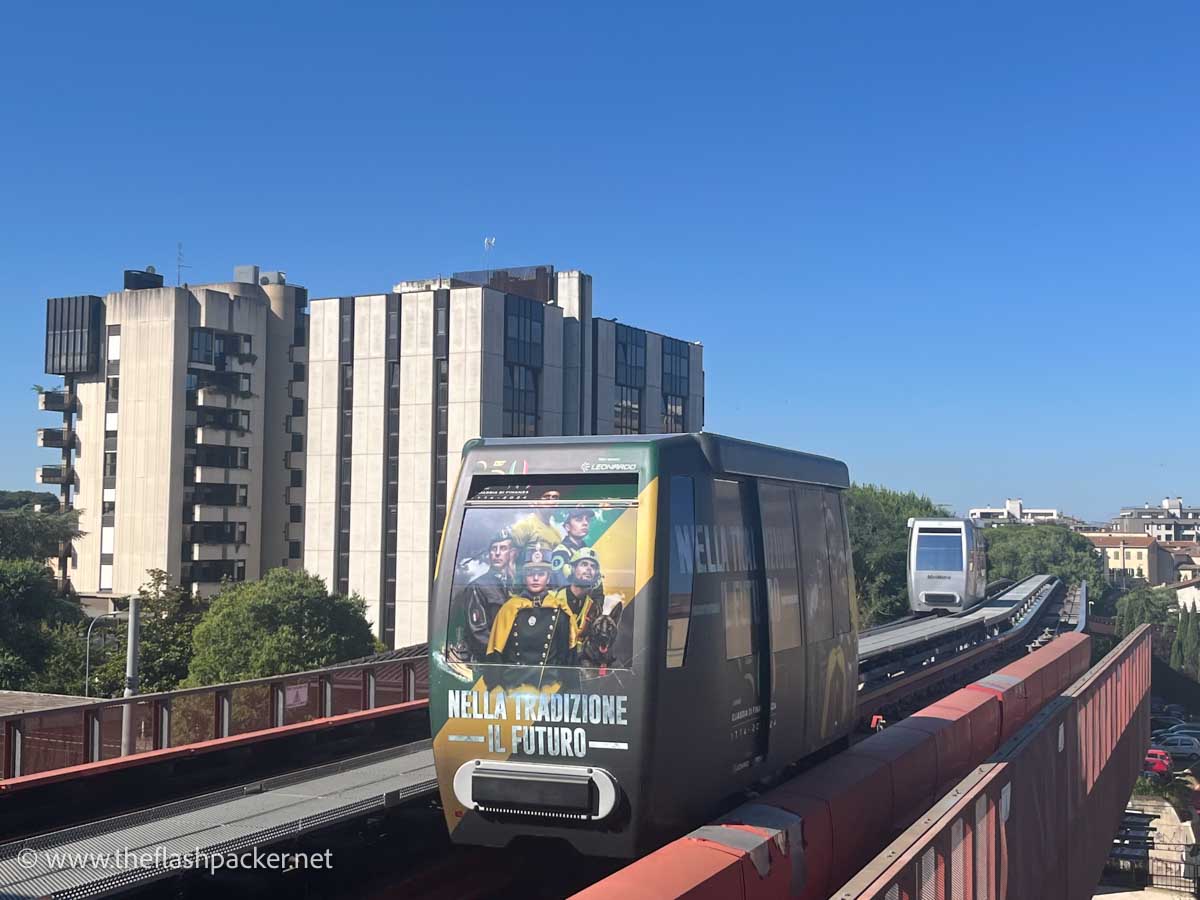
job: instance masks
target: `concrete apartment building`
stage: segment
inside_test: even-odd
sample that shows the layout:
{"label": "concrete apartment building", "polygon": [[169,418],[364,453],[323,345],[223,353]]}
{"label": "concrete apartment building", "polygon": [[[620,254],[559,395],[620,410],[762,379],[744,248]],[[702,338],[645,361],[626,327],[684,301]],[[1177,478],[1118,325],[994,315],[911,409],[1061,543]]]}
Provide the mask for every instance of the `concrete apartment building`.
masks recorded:
{"label": "concrete apartment building", "polygon": [[1079,520],[1054,508],[1026,508],[1020,498],[1007,498],[1003,507],[970,508],[967,516],[982,526],[1010,524],[1061,524],[1075,527],[1082,524]]}
{"label": "concrete apartment building", "polygon": [[154,271],[126,271],[123,291],[47,300],[45,371],[63,378],[64,386],[39,394],[39,408],[61,414],[61,425],[38,429],[38,445],[60,449],[61,463],[38,468],[37,482],[58,485],[64,506],[78,508],[83,535],[59,561],[59,571],[81,595],[128,595],[145,582],[148,569],[161,569],[199,596],[214,594],[222,578],[254,580],[272,566],[301,566],[303,541],[306,290],[287,283],[283,272],[260,273],[257,266],[243,266],[228,283],[167,287]]}
{"label": "concrete apartment building", "polygon": [[449,277],[397,283],[388,293],[312,300],[304,569],[323,577],[334,591],[361,594],[377,635],[387,646],[401,646],[425,640],[430,579],[448,502],[465,442],[474,437],[601,434],[700,430],[703,426],[704,378],[701,346],[592,316],[592,276],[538,266],[456,274]]}
{"label": "concrete apartment building", "polygon": [[1123,534],[1145,534],[1162,541],[1181,542],[1192,542],[1200,540],[1200,508],[1184,506],[1182,497],[1165,497],[1157,507],[1146,503],[1141,507],[1125,507],[1111,520],[1111,532]]}

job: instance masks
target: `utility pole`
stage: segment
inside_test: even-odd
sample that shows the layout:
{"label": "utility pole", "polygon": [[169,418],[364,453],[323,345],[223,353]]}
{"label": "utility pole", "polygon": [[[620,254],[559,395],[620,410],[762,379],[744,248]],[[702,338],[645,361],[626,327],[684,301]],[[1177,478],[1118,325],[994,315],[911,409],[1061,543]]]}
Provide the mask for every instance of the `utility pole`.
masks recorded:
{"label": "utility pole", "polygon": [[[138,597],[134,595],[129,598],[129,616],[126,670],[124,697],[131,698],[138,693],[138,673],[140,625],[140,605]],[[129,702],[122,705],[122,732],[121,755],[126,756],[135,752],[135,745],[133,703]]]}

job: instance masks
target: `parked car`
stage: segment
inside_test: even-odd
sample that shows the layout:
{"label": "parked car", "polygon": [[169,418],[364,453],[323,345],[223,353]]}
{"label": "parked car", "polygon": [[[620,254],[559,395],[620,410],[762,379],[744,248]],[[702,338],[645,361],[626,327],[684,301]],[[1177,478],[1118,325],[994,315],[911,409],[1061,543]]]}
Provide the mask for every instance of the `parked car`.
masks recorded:
{"label": "parked car", "polygon": [[1159,749],[1167,751],[1175,763],[1185,766],[1190,766],[1200,759],[1200,739],[1187,735],[1165,735],[1154,741],[1151,749]]}
{"label": "parked car", "polygon": [[1200,723],[1186,723],[1174,726],[1161,732],[1163,734],[1188,734],[1194,736],[1200,736]]}
{"label": "parked car", "polygon": [[1167,782],[1172,776],[1170,768],[1160,759],[1149,757],[1145,757],[1143,764],[1142,774],[1151,778],[1159,782]]}
{"label": "parked car", "polygon": [[1187,711],[1185,707],[1179,704],[1168,704],[1164,706],[1163,712],[1169,716],[1176,716],[1182,719],[1186,719],[1187,715]]}
{"label": "parked car", "polygon": [[1174,765],[1172,757],[1166,750],[1152,748],[1146,751],[1146,759],[1149,760],[1153,759],[1163,762],[1169,769],[1173,769]]}
{"label": "parked car", "polygon": [[1151,726],[1152,732],[1165,730],[1180,724],[1185,724],[1181,718],[1172,716],[1160,715],[1151,717]]}

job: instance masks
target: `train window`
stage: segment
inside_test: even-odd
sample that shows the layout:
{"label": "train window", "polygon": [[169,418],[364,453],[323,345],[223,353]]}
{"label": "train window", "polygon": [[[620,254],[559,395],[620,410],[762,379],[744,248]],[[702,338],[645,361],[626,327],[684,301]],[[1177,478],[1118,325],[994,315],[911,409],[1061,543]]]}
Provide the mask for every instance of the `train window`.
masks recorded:
{"label": "train window", "polygon": [[703,570],[722,573],[720,588],[725,628],[727,659],[732,660],[751,655],[754,651],[753,628],[753,602],[755,557],[751,533],[745,523],[741,493],[743,488],[739,482],[717,479],[713,483],[714,528],[700,530],[697,537],[703,560],[696,560]]}
{"label": "train window", "polygon": [[798,572],[794,519],[790,489],[782,484],[759,481],[759,505],[762,525],[772,653],[797,647],[802,643]]}
{"label": "train window", "polygon": [[917,541],[916,571],[947,571],[954,572],[963,570],[962,532],[956,528],[931,528],[919,530]]}
{"label": "train window", "polygon": [[636,490],[636,477],[584,476],[550,478],[519,476],[473,478],[454,563],[445,652],[449,662],[474,665],[483,663],[534,667],[563,666],[630,668],[632,658],[634,616],[625,613],[635,590],[636,504],[625,496]]}
{"label": "train window", "polygon": [[840,496],[832,491],[823,491],[826,532],[830,569],[835,632],[840,635],[851,631],[851,594],[849,582],[849,563],[846,542],[846,534]]}
{"label": "train window", "polygon": [[801,550],[801,566],[805,600],[805,625],[809,644],[830,639],[834,634],[832,601],[824,509],[820,489],[799,486],[795,491]]}
{"label": "train window", "polygon": [[682,667],[684,663],[691,611],[695,562],[695,517],[694,482],[690,476],[671,476],[669,487],[670,531],[670,556],[666,664],[668,668]]}

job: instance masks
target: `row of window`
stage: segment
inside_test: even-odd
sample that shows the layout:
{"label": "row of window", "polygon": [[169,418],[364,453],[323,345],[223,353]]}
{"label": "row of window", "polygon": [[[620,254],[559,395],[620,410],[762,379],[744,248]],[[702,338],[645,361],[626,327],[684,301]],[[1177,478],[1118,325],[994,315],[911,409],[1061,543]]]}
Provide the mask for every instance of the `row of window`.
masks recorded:
{"label": "row of window", "polygon": [[617,385],[635,388],[644,388],[646,383],[646,331],[617,323],[616,328],[616,345],[615,378]]}
{"label": "row of window", "polygon": [[[853,626],[848,537],[840,495],[831,490],[764,480],[753,481],[714,480],[712,525],[696,523],[694,480],[689,476],[672,476],[670,481],[671,565],[669,578],[667,665],[674,668],[685,664],[693,595],[704,605],[720,601],[724,622],[726,658],[733,661],[760,651],[758,622],[768,621],[771,653],[825,641],[850,632]],[[748,518],[757,501],[759,522]],[[759,541],[766,572],[759,569]],[[762,597],[760,583],[766,584],[766,598]]]}
{"label": "row of window", "polygon": [[189,361],[206,365],[213,365],[220,369],[224,367],[227,356],[248,356],[253,354],[252,336],[248,335],[215,331],[210,328],[192,328],[190,334]]}

